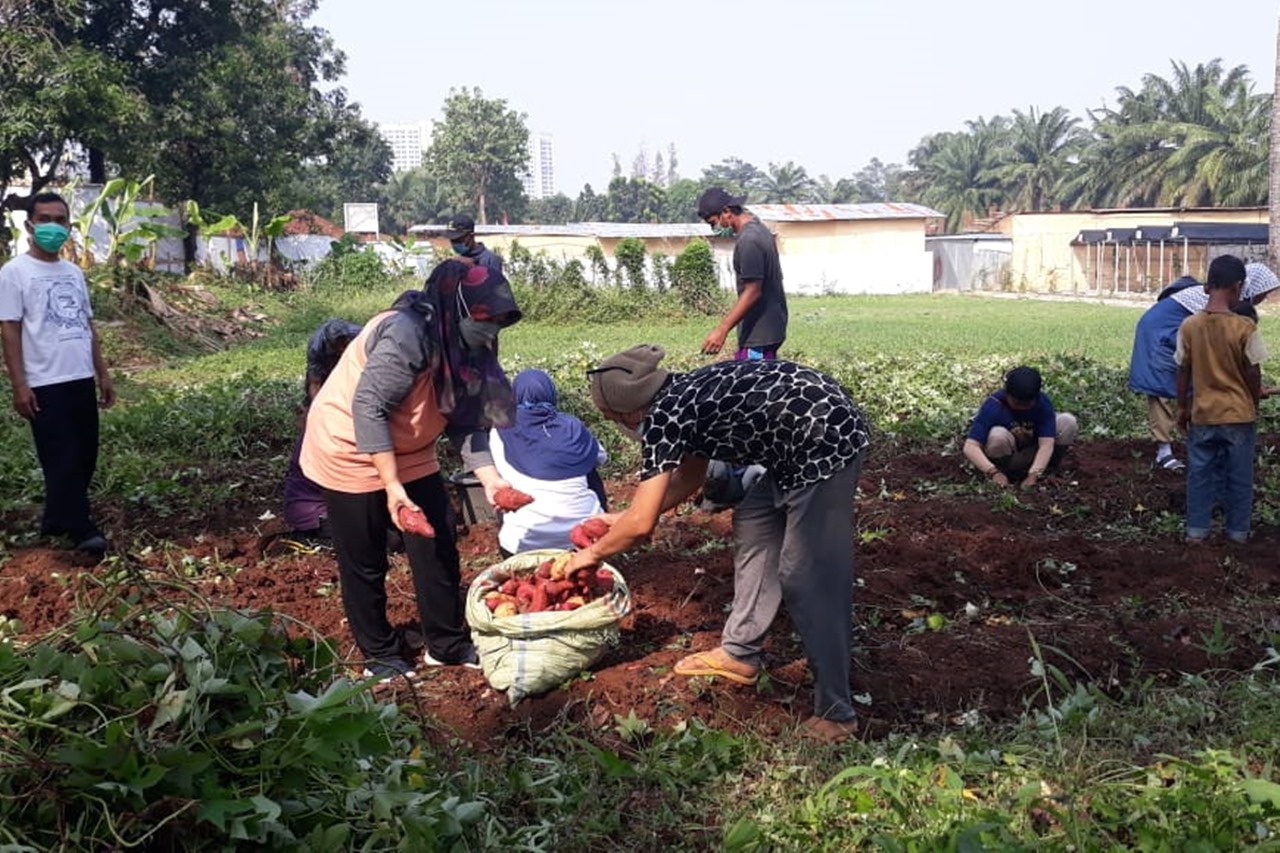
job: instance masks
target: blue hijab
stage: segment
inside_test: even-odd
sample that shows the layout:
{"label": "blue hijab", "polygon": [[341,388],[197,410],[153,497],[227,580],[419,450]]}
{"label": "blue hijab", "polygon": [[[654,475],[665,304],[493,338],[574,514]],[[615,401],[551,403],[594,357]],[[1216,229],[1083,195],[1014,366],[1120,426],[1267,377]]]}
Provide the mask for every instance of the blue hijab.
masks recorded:
{"label": "blue hijab", "polygon": [[522,474],[540,480],[561,480],[588,474],[597,466],[599,444],[587,427],[577,418],[556,409],[557,391],[552,378],[542,370],[526,369],[514,378],[513,389],[517,405],[515,425],[503,429],[500,433],[507,461]]}

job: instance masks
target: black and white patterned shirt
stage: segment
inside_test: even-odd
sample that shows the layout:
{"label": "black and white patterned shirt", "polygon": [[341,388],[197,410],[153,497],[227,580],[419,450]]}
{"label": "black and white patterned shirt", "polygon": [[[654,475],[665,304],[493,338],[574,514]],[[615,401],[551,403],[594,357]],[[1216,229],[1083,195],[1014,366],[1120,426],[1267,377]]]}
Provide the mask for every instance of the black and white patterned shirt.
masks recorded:
{"label": "black and white patterned shirt", "polygon": [[641,476],[642,480],[675,469],[688,454],[735,464],[759,464],[768,469],[783,492],[822,482],[849,464],[870,443],[867,420],[845,390],[834,379],[818,371],[785,360],[724,361],[683,374],[674,374],[652,405],[640,428],[643,443]]}

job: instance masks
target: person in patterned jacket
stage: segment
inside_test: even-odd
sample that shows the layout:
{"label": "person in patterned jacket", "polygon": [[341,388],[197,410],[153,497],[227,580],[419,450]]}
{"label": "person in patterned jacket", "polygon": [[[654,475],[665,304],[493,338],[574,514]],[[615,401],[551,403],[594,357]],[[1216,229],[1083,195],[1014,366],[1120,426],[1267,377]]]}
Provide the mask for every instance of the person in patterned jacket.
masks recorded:
{"label": "person in patterned jacket", "polygon": [[701,487],[709,460],[765,467],[765,472],[734,511],[735,562],[734,601],[718,648],[689,655],[676,664],[676,674],[719,677],[750,686],[758,681],[764,636],[784,602],[802,641],[815,681],[814,714],[801,725],[801,735],[833,742],[857,731],[850,691],[854,525],[854,502],[859,474],[869,446],[869,425],[857,405],[833,378],[800,364],[774,360],[724,361],[678,375],[658,366],[666,352],[658,345],[639,345],[611,357],[589,372],[593,402],[605,416],[642,444],[641,481],[626,512],[602,515],[611,530],[591,547],[575,552],[569,566],[594,568],[609,557],[632,548],[652,533],[662,513],[690,497]]}

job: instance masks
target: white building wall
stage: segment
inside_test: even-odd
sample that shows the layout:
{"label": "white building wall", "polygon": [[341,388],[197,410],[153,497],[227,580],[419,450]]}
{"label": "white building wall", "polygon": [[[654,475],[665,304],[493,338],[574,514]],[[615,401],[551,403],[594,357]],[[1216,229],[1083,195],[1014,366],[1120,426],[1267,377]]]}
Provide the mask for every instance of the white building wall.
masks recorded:
{"label": "white building wall", "polygon": [[423,156],[430,146],[432,131],[431,122],[423,120],[415,123],[378,125],[378,129],[383,138],[391,148],[393,157],[392,168],[393,172],[398,173],[421,167]]}
{"label": "white building wall", "polygon": [[541,133],[530,133],[528,145],[528,170],[523,177],[523,184],[526,195],[531,199],[547,198],[556,194],[554,172],[554,142],[551,134]]}

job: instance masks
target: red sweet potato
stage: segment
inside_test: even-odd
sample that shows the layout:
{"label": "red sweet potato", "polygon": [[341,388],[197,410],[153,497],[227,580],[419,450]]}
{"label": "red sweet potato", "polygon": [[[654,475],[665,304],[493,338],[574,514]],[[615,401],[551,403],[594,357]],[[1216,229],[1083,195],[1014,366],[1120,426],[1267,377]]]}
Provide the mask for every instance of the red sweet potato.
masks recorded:
{"label": "red sweet potato", "polygon": [[590,518],[580,524],[586,534],[593,539],[599,539],[609,532],[611,526],[601,518]]}
{"label": "red sweet potato", "polygon": [[402,504],[399,508],[397,513],[399,524],[404,532],[414,534],[428,538],[435,538],[435,531],[423,512],[419,509],[413,509]]}
{"label": "red sweet potato", "polygon": [[595,585],[601,594],[608,594],[612,593],[614,585],[614,575],[607,569],[601,568],[596,571],[595,580]]}
{"label": "red sweet potato", "polygon": [[518,601],[515,596],[503,594],[497,591],[492,591],[485,594],[483,599],[487,607],[492,612],[496,612],[504,604],[510,605],[513,609],[518,608]]}
{"label": "red sweet potato", "polygon": [[560,599],[564,594],[574,588],[573,582],[561,580],[563,581],[548,581],[545,586],[548,595],[551,599],[556,600]]}
{"label": "red sweet potato", "polygon": [[527,612],[541,612],[549,609],[550,603],[550,598],[546,584],[540,584],[534,588],[533,600],[529,603]]}
{"label": "red sweet potato", "polygon": [[595,542],[585,534],[584,527],[580,524],[571,529],[569,536],[571,542],[577,549],[585,549],[591,547]]}
{"label": "red sweet potato", "polygon": [[534,501],[532,496],[510,487],[504,487],[494,492],[494,506],[500,510],[507,511],[514,511]]}
{"label": "red sweet potato", "polygon": [[592,518],[584,521],[575,526],[570,532],[570,540],[577,548],[588,548],[609,532],[610,526],[601,519]]}
{"label": "red sweet potato", "polygon": [[519,580],[512,578],[503,582],[499,587],[499,591],[503,594],[510,596],[514,596],[519,588]]}

